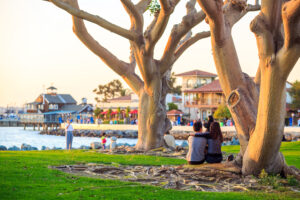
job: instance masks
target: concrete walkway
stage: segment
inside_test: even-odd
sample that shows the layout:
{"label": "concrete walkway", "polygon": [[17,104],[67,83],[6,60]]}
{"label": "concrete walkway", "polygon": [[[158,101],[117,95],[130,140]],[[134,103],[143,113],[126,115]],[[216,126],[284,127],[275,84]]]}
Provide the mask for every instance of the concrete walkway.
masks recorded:
{"label": "concrete walkway", "polygon": [[[138,130],[138,126],[136,125],[112,124],[114,125],[106,124],[99,124],[101,125],[95,124],[80,124],[72,123],[72,125],[74,129],[85,130],[121,130],[119,131],[126,130]],[[173,126],[172,131],[182,131],[184,132],[193,131],[193,130],[192,126]],[[283,131],[287,132],[292,133],[292,132],[300,134],[300,127],[294,126],[292,127],[285,127],[285,130]],[[223,133],[224,132],[235,132],[235,126],[223,126],[225,127],[221,127]],[[65,125],[66,124],[61,124],[61,128],[64,129]]]}

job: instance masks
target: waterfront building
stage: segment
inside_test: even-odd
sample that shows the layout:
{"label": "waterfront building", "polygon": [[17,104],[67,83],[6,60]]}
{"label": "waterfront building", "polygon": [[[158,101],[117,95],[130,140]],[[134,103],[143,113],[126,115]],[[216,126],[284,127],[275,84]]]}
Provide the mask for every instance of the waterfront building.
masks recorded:
{"label": "waterfront building", "polygon": [[[219,81],[216,74],[211,73],[198,70],[194,70],[174,75],[182,78],[182,97],[183,99],[182,104],[184,115],[190,120],[206,120],[209,115],[213,115],[214,111],[222,104],[226,104],[225,96],[222,89]],[[289,105],[292,101],[291,95],[287,92],[286,94],[287,110],[288,114],[290,112]],[[291,88],[291,85],[288,81],[286,84],[287,91]]]}
{"label": "waterfront building", "polygon": [[[117,98],[108,99],[107,102],[103,102],[97,103],[97,107],[101,108],[103,111],[104,109],[103,113],[107,111],[108,109],[112,109],[114,113],[115,113],[118,108],[119,108],[123,111],[129,107],[131,111],[137,110],[139,105],[139,99],[137,94],[133,93],[132,94],[124,96],[116,97]],[[178,107],[178,109],[182,109],[182,98],[180,95],[172,94],[167,94],[166,99],[166,105],[168,105],[168,103],[173,103],[177,105]],[[136,113],[132,113],[130,114],[134,114]]]}
{"label": "waterfront building", "polygon": [[172,123],[172,125],[180,125],[182,120],[183,112],[182,112],[179,110],[171,110],[167,112],[167,117],[169,118]]}
{"label": "waterfront building", "polygon": [[184,95],[184,107],[189,109],[189,112],[191,119],[198,119],[205,120],[207,119],[209,115],[213,115],[214,111],[218,108],[220,104],[225,104],[225,96],[220,85],[219,80],[215,80],[210,83],[199,87],[198,88],[185,90],[183,91]]}
{"label": "waterfront building", "polygon": [[[217,75],[212,73],[199,70],[190,71],[174,75],[177,77],[180,77],[182,80],[182,100],[183,98],[181,109],[186,117],[191,120],[200,119],[205,119],[209,115],[211,115],[218,106],[220,101],[222,101],[222,89],[220,92],[218,85],[217,86],[215,80],[217,77]],[[201,89],[200,88],[206,85],[209,87]]]}
{"label": "waterfront building", "polygon": [[81,104],[77,104],[77,101],[69,94],[57,94],[57,88],[52,86],[47,89],[47,93],[41,94],[32,102],[25,105],[25,113],[20,115],[21,122],[25,124],[30,124],[39,126],[43,124],[50,124],[56,126],[63,122],[68,118],[72,118],[76,122],[80,123],[82,121],[87,121],[92,122],[91,118],[93,115],[93,107],[91,104],[87,104],[86,98],[83,98]]}

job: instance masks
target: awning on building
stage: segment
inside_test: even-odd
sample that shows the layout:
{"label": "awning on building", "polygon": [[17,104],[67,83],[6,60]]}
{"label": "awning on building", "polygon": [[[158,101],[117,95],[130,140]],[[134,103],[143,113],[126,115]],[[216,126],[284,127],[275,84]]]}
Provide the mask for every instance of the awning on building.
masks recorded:
{"label": "awning on building", "polygon": [[129,112],[131,114],[137,114],[138,113],[138,109],[137,111],[136,109]]}

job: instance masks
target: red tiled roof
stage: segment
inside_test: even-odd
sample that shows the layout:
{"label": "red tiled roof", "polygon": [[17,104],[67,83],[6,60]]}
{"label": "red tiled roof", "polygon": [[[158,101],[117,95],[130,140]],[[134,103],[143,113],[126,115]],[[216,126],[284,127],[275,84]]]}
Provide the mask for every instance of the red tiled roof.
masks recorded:
{"label": "red tiled roof", "polygon": [[110,99],[107,100],[109,101],[126,101],[131,100],[131,95],[126,95],[128,96],[121,96],[116,98]]}
{"label": "red tiled roof", "polygon": [[183,91],[186,92],[200,92],[198,93],[205,92],[203,93],[208,92],[223,92],[223,91],[220,84],[219,80],[216,80],[210,83],[195,89],[187,90]]}
{"label": "red tiled roof", "polygon": [[179,115],[184,113],[178,110],[173,109],[173,110],[168,111],[167,114],[168,115]]}
{"label": "red tiled roof", "polygon": [[217,77],[217,75],[212,73],[199,70],[193,70],[191,71],[186,72],[178,74],[174,75],[176,76],[193,76],[208,77]]}

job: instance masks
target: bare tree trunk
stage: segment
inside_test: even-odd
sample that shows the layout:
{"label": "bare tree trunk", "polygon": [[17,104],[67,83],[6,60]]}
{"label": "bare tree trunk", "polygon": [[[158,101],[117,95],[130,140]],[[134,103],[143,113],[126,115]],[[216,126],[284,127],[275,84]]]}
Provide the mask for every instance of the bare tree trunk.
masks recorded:
{"label": "bare tree trunk", "polygon": [[151,81],[151,86],[150,90],[154,92],[151,96],[146,90],[141,91],[139,100],[138,119],[138,141],[136,147],[139,150],[148,150],[160,147],[164,144],[163,140],[163,136],[165,132],[171,129],[171,124],[166,114],[165,98],[168,90],[166,82],[166,78],[161,79],[158,77]]}
{"label": "bare tree trunk", "polygon": [[262,69],[261,88],[258,111],[256,127],[254,132],[251,137],[246,151],[243,158],[243,174],[259,174],[263,168],[269,173],[279,173],[283,170],[284,164],[284,158],[279,151],[283,135],[286,98],[285,81],[282,81],[282,77],[277,67],[271,67]]}
{"label": "bare tree trunk", "polygon": [[[285,86],[287,78],[292,69],[299,58],[300,52],[299,34],[300,2],[299,0],[291,1],[284,1],[262,0],[261,13],[251,22],[251,30],[255,33],[259,55],[260,62],[258,71],[254,82],[244,75],[242,75],[237,55],[234,46],[231,34],[231,27],[245,9],[245,1],[241,0],[229,0],[225,6],[222,0],[198,0],[198,2],[207,15],[211,31],[213,54],[221,85],[224,92],[227,98],[227,103],[235,121],[237,130],[241,144],[241,150],[240,154],[243,158],[239,164],[242,164],[242,172],[246,175],[250,174],[257,175],[264,169],[269,173],[279,173],[283,172],[292,173],[292,170],[287,167],[285,163],[284,158],[279,151],[284,129],[284,122],[286,98],[286,91]],[[284,28],[284,39],[283,39],[281,27],[282,23]]]}

